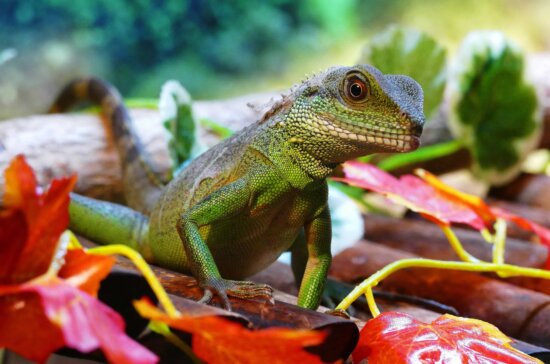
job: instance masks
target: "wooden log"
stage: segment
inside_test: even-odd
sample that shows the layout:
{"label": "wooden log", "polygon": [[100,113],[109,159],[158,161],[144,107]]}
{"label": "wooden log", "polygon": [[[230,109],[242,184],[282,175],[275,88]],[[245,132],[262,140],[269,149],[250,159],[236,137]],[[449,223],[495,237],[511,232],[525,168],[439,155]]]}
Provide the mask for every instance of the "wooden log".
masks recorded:
{"label": "wooden log", "polygon": [[[424,297],[455,307],[462,316],[477,318],[494,324],[507,335],[544,347],[550,347],[550,296],[518,287],[474,273],[447,270],[414,268],[398,271],[384,280],[379,286],[385,290]],[[358,282],[390,263],[401,259],[415,257],[411,254],[374,243],[362,242],[344,251],[334,258],[329,274],[347,282]]]}
{"label": "wooden log", "polygon": [[[275,290],[274,295],[274,304],[263,299],[241,299],[229,297],[232,311],[228,311],[222,308],[218,297],[214,297],[211,303],[207,305],[196,302],[204,295],[195,278],[187,275],[151,265],[155,274],[169,295],[178,310],[197,316],[208,315],[220,316],[246,325],[254,329],[274,327],[284,327],[327,331],[328,335],[322,344],[311,348],[311,352],[320,356],[323,361],[330,362],[346,358],[350,355],[358,340],[359,334],[357,322],[326,314],[327,308],[321,306],[318,311],[309,310],[297,306],[297,297]],[[135,278],[141,274],[134,265],[126,258],[117,256],[116,264],[108,282],[110,294],[104,294],[109,303],[117,299],[117,292],[123,292],[122,296],[121,310],[125,317],[132,317],[126,313],[134,310],[128,297],[132,297],[132,293],[127,293],[129,285],[128,279],[133,281],[132,285],[136,285]],[[78,237],[83,247],[90,248],[98,245],[83,237]],[[137,321],[136,326],[141,324]]]}
{"label": "wooden log", "polygon": [[[529,205],[521,203],[499,200],[490,199],[489,205],[502,208],[527,219],[540,225],[550,228],[550,215],[547,208]],[[533,234],[522,229],[512,223],[510,223],[507,230],[508,236],[518,238],[524,240],[533,240]]]}
{"label": "wooden log", "polygon": [[547,211],[550,210],[550,176],[544,175],[537,175],[524,173],[510,183],[500,187],[493,187],[490,191],[490,196],[499,199],[517,202],[531,206],[541,208]]}
{"label": "wooden log", "polygon": [[[372,215],[365,218],[366,239],[391,248],[397,249],[430,259],[449,260],[459,260],[440,229],[432,223],[414,219],[396,219]],[[548,249],[541,245],[515,239],[507,239],[505,259],[506,263],[529,267],[542,268],[548,256]],[[466,250],[476,257],[486,261],[492,261],[492,245],[485,242],[478,232],[459,228],[454,228],[453,230],[462,243]],[[538,278],[524,277],[509,277],[502,281],[528,289],[550,295],[550,280]],[[488,274],[493,278],[500,279],[496,275]]]}
{"label": "wooden log", "polygon": [[[325,330],[329,333],[322,344],[311,349],[311,351],[319,355],[323,361],[331,362],[340,359],[347,358],[357,343],[358,337],[358,329],[354,322],[315,311],[304,309],[280,300],[290,300],[283,293],[276,293],[275,302],[271,303],[261,299],[240,299],[229,297],[233,312],[246,318],[254,328],[279,327],[285,327],[318,330]],[[165,269],[153,266],[153,270],[168,293],[175,296],[188,300],[197,301],[202,297],[203,291],[198,285],[197,281],[192,277]],[[118,259],[117,266],[121,269],[135,271],[135,266],[123,259]],[[210,306],[221,307],[219,300],[216,296]]]}
{"label": "wooden log", "polygon": [[[101,199],[113,201],[122,201],[122,186],[120,178],[120,162],[113,144],[112,136],[108,133],[103,121],[96,114],[71,113],[67,114],[37,115],[0,122],[0,194],[3,189],[3,171],[16,154],[24,154],[35,171],[41,185],[48,185],[53,178],[78,173],[79,178],[75,191],[82,194]],[[226,100],[195,102],[193,106],[196,118],[213,120],[233,130],[237,130],[254,121],[265,109],[261,107],[250,107],[249,104],[260,105],[276,98],[277,94],[269,93],[260,93]],[[134,121],[137,133],[158,172],[162,174],[166,173],[170,165],[167,149],[166,136],[158,111],[149,109],[132,109],[130,113]],[[220,140],[207,129],[200,129],[200,136],[207,146],[211,146]]]}
{"label": "wooden log", "polygon": [[[3,171],[13,157],[18,154],[24,154],[34,170],[41,185],[49,184],[53,178],[77,173],[79,177],[75,191],[93,197],[107,200],[122,201],[122,186],[120,176],[120,163],[110,136],[106,132],[101,121],[95,114],[57,114],[37,116],[0,123],[0,170]],[[166,143],[161,127],[157,112],[149,110],[131,111],[138,133],[159,171],[166,171],[169,165]]]}
{"label": "wooden log", "polygon": [[[126,326],[126,332],[134,338],[139,336],[147,326],[148,320],[143,319],[133,307],[133,301],[146,297],[156,304],[157,300],[145,279],[137,272],[115,266],[107,277],[101,283],[98,295],[99,299],[114,309],[123,316]],[[249,321],[243,316],[232,312],[215,307],[200,304],[194,301],[170,294],[170,298],[178,310],[192,316],[220,316],[240,323],[244,325],[251,325]]]}
{"label": "wooden log", "polygon": [[[365,218],[365,238],[371,241],[383,244],[390,247],[411,252],[417,255],[434,259],[449,260],[458,260],[457,256],[451,248],[447,239],[441,229],[432,223],[418,219],[399,219],[368,214]],[[507,263],[531,267],[542,267],[548,254],[546,247],[515,239],[507,239],[505,259]],[[453,230],[467,251],[480,259],[488,261],[492,260],[492,245],[487,243],[477,231],[461,228],[453,228]]]}
{"label": "wooden log", "polygon": [[[294,280],[290,266],[279,262],[276,262],[261,272],[251,277],[252,281],[266,283],[276,289],[287,293],[285,298],[279,297],[277,298],[291,304],[296,304],[296,296],[298,292]],[[382,292],[382,297],[377,296],[380,306],[386,311],[397,311],[407,313],[419,320],[428,323],[432,321],[441,314],[431,310],[422,302],[423,305],[418,305],[412,304],[398,295],[389,295],[385,292]],[[365,302],[353,311],[353,316],[365,321],[372,318]],[[336,298],[338,302],[344,298],[353,288],[346,285],[345,290],[341,296]],[[360,321],[356,322],[360,328],[365,324]],[[325,307],[320,310],[326,310]],[[416,299],[417,302],[421,299]]]}

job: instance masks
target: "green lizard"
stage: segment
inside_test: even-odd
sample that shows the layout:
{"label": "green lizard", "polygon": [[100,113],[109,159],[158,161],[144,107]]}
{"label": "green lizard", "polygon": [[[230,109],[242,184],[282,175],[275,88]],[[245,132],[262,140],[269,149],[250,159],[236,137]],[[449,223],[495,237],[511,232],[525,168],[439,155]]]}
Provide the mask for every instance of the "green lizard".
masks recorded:
{"label": "green lizard", "polygon": [[377,152],[406,152],[417,148],[424,121],[422,89],[413,79],[398,75],[384,75],[372,66],[359,65],[352,67],[335,67],[313,76],[293,88],[258,121],[200,155],[164,187],[147,160],[119,94],[113,87],[95,79],[78,80],[65,87],[50,111],[64,111],[79,101],[88,100],[101,105],[105,117],[109,120],[123,166],[123,177],[128,207],[71,194],[70,215],[70,229],[101,244],[121,243],[136,248],[149,262],[174,270],[193,274],[205,291],[202,302],[208,302],[216,293],[229,308],[228,295],[239,297],[271,296],[271,287],[241,280],[269,266],[286,250],[292,251],[295,275],[301,280],[298,305],[312,309],[318,306],[331,260],[330,246],[331,223],[327,200],[327,178],[339,164],[350,159]]}

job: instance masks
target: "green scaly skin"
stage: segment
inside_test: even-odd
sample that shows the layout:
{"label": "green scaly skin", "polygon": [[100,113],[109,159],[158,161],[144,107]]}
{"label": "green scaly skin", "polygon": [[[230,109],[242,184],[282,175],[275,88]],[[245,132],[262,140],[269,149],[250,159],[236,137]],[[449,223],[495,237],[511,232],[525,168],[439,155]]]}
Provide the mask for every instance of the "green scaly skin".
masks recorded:
{"label": "green scaly skin", "polygon": [[202,301],[208,301],[216,293],[229,308],[228,295],[240,297],[271,296],[271,287],[241,280],[269,266],[286,250],[293,251],[293,270],[301,281],[298,305],[313,309],[318,306],[331,260],[330,246],[331,225],[327,199],[327,178],[341,162],[376,152],[404,152],[417,149],[424,120],[422,90],[414,80],[405,76],[384,75],[371,66],[360,65],[352,67],[336,67],[314,76],[293,88],[258,121],[199,156],[164,188],[147,162],[135,134],[128,114],[115,90],[101,81],[91,79],[75,81],[64,90],[51,111],[63,111],[79,100],[89,100],[101,104],[105,117],[109,120],[122,161],[128,207],[74,195],[70,204],[71,227],[74,231],[102,244],[124,243],[140,251],[149,262],[181,272],[192,273],[206,291]]}

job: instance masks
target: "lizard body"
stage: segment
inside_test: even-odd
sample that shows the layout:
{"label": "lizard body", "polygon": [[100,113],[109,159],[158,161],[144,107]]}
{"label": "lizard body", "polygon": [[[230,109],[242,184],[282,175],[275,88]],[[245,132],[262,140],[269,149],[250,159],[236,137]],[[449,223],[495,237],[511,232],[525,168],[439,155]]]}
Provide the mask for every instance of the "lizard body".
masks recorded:
{"label": "lizard body", "polygon": [[424,120],[422,90],[415,81],[405,76],[384,75],[372,66],[334,67],[307,80],[295,87],[269,110],[262,119],[215,146],[196,158],[163,189],[147,161],[133,131],[131,121],[116,91],[97,80],[81,80],[69,85],[56,101],[53,110],[65,110],[76,101],[86,98],[101,104],[110,123],[123,163],[123,171],[129,208],[72,194],[70,209],[72,229],[100,243],[123,243],[138,249],[149,261],[164,267],[193,274],[205,290],[205,302],[217,293],[227,305],[227,294],[243,297],[270,295],[270,287],[239,281],[269,266],[285,250],[293,251],[293,267],[301,284],[298,303],[302,306],[315,309],[319,302],[330,263],[330,215],[327,204],[327,178],[341,162],[374,152],[405,151],[417,149]]}

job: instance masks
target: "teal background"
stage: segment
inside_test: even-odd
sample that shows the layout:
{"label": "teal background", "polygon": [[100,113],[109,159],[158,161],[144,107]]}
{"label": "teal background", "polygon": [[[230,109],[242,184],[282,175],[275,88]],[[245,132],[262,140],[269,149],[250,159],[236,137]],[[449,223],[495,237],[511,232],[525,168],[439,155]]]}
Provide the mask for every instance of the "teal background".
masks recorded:
{"label": "teal background", "polygon": [[303,78],[305,74],[336,64],[354,64],[370,37],[391,24],[410,26],[428,32],[453,51],[464,36],[473,29],[501,29],[522,47],[530,51],[541,51],[550,48],[550,2],[510,0],[478,1],[473,0],[405,1],[312,0],[226,1],[173,0],[159,1],[102,0],[88,1],[64,0],[2,0],[0,4],[0,59],[9,59],[0,65],[0,120],[44,111],[57,90],[75,76],[94,75],[107,79],[118,87],[125,97],[157,97],[160,85],[167,79],[176,79],[182,82],[194,98],[205,99],[228,97],[245,93],[286,88]]}

